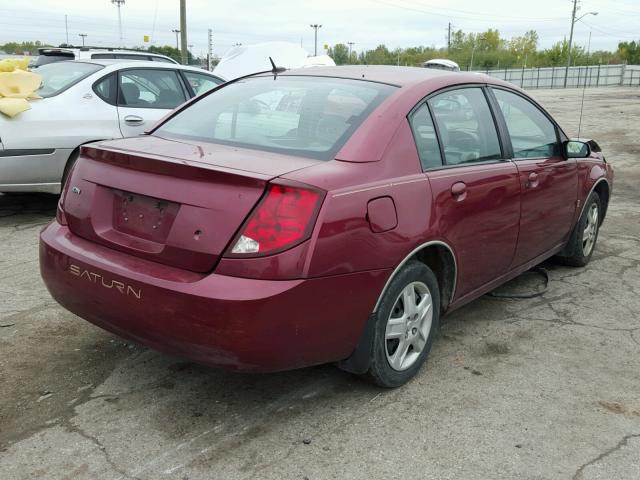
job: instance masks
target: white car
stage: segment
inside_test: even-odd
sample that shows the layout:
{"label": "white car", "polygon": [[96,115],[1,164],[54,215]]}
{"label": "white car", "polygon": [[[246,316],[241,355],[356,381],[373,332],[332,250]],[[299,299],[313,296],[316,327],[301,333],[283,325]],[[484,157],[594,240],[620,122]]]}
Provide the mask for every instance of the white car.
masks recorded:
{"label": "white car", "polygon": [[35,68],[54,62],[68,60],[88,60],[97,59],[101,60],[110,59],[122,60],[155,61],[166,63],[178,64],[178,62],[164,55],[144,51],[111,49],[100,49],[88,47],[76,48],[51,48],[47,47],[38,49],[38,56],[30,67]]}
{"label": "white car", "polygon": [[201,69],[173,64],[143,61],[117,62],[106,60],[64,61],[44,65],[35,71],[43,77],[43,84],[37,92],[43,99],[30,101],[32,108],[12,118],[0,114],[0,192],[40,192],[59,193],[66,174],[77,157],[81,145],[94,141],[134,136],[141,134],[172,110],[190,98],[206,92],[224,82],[221,78]]}

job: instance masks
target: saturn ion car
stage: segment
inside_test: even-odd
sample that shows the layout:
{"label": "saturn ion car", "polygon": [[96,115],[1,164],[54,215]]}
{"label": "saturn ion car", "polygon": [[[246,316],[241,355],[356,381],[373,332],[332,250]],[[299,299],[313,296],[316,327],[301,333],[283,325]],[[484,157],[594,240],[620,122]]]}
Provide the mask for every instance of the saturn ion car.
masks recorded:
{"label": "saturn ion car", "polygon": [[42,79],[42,85],[36,93],[43,98],[31,101],[31,109],[12,118],[0,115],[0,192],[39,192],[59,193],[63,181],[78,155],[81,145],[99,140],[120,138],[141,134],[173,109],[194,96],[201,94],[222,83],[221,79],[201,69],[156,61],[90,60],[86,61],[61,61],[40,66],[35,71]]}
{"label": "saturn ion car", "polygon": [[351,66],[259,74],[225,84],[179,108],[145,136],[85,145],[61,195],[56,219],[41,232],[40,259],[42,277],[54,298],[71,312],[124,338],[208,365],[243,371],[275,371],[329,363],[368,377],[383,387],[399,386],[413,377],[427,358],[442,315],[466,304],[553,255],[574,266],[585,266],[591,257],[610,199],[613,173],[594,140],[570,140],[553,118],[524,92],[507,83],[483,75],[414,68]]}

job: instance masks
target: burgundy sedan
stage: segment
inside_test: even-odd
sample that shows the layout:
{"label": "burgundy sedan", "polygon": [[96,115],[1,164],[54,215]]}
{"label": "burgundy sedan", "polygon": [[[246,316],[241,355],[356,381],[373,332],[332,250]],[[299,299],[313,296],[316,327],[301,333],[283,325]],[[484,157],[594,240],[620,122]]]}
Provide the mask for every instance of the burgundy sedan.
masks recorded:
{"label": "burgundy sedan", "polygon": [[225,84],[178,109],[142,137],[95,143],[83,148],[62,193],[56,218],[41,234],[40,263],[42,276],[53,297],[71,312],[122,337],[208,365],[244,371],[275,371],[332,362],[385,386],[399,386],[416,374],[428,355],[442,315],[469,302],[553,255],[576,267],[589,262],[610,199],[613,173],[594,140],[570,140],[549,114],[522,91],[509,84],[483,75],[414,68],[360,66],[310,69],[256,75]]}

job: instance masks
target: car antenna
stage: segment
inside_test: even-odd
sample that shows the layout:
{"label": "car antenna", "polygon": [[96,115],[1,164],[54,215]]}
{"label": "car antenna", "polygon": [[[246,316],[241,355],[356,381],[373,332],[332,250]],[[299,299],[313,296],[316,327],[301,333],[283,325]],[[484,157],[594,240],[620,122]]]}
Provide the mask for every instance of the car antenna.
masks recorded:
{"label": "car antenna", "polygon": [[281,73],[287,70],[283,67],[277,67],[272,57],[269,57],[269,60],[272,66],[272,68],[271,72],[272,72],[274,76],[274,81],[276,78],[278,73]]}
{"label": "car antenna", "polygon": [[589,37],[587,49],[587,65],[585,75],[585,79],[582,94],[580,114],[578,132],[578,139],[580,138],[582,118],[583,118],[583,114],[585,95],[587,82],[587,78],[589,73],[589,56],[590,50],[591,34],[591,30],[589,33]]}

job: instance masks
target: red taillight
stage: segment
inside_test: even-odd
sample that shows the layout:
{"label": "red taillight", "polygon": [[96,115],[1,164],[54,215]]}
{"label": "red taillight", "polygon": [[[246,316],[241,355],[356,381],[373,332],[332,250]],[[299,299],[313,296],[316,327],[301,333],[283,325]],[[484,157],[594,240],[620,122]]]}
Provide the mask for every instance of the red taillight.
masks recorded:
{"label": "red taillight", "polygon": [[255,256],[271,254],[287,249],[300,243],[309,237],[318,211],[324,195],[318,191],[296,186],[271,184],[266,195],[254,210],[236,238],[231,249],[231,256]]}

